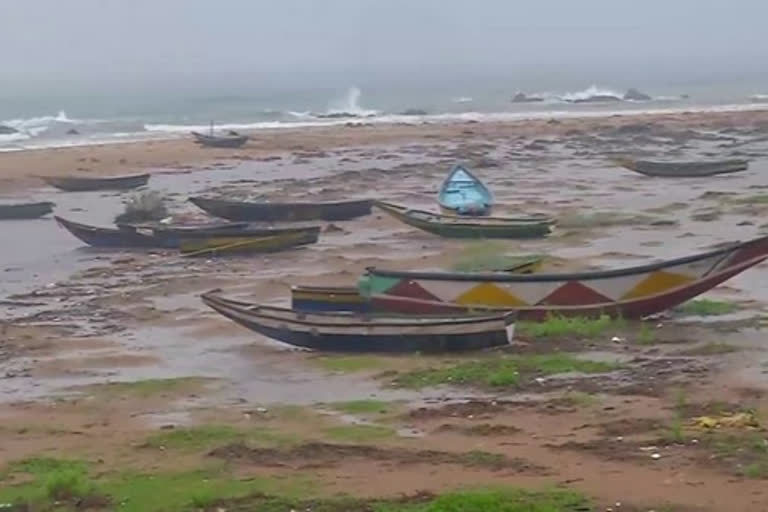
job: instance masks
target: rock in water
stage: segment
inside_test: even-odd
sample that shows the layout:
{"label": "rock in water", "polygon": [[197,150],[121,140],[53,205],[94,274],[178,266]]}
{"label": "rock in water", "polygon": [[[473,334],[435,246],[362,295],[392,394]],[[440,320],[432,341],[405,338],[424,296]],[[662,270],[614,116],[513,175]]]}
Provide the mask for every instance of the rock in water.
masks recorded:
{"label": "rock in water", "polygon": [[70,129],[65,133],[68,135],[78,135],[80,134],[79,131],[74,128]]}
{"label": "rock in water", "polygon": [[0,134],[4,135],[9,134],[13,134],[18,133],[18,130],[12,127],[11,127],[4,125],[0,125]]}
{"label": "rock in water", "polygon": [[608,95],[602,94],[600,95],[596,95],[585,98],[580,98],[568,101],[572,103],[598,103],[615,102],[619,102],[623,99],[612,95]]}
{"label": "rock in water", "polygon": [[426,110],[414,108],[410,108],[401,112],[400,115],[409,116],[421,116],[428,115],[428,112]]}
{"label": "rock in water", "polygon": [[534,96],[527,96],[525,93],[519,92],[515,94],[511,100],[512,103],[522,103],[535,102],[539,102],[543,101],[543,98]]}
{"label": "rock in water", "polygon": [[626,101],[651,101],[652,97],[634,88],[629,88],[622,98]]}

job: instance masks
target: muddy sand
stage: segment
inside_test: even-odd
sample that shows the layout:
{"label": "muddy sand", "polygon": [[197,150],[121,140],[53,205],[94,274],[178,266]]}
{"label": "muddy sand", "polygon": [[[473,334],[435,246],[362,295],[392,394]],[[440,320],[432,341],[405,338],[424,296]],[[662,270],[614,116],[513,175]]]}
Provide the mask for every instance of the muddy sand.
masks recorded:
{"label": "muddy sand", "polygon": [[[762,328],[768,304],[768,265],[762,264],[725,283],[687,307],[641,322],[611,322],[549,334],[519,325],[517,343],[496,351],[458,356],[338,356],[294,350],[254,334],[203,308],[198,294],[219,287],[236,296],[272,304],[288,304],[290,284],[353,284],[367,265],[406,269],[447,269],[503,255],[546,254],[549,270],[619,267],[694,253],[722,243],[763,234],[768,206],[768,112],[743,112],[494,124],[350,127],[262,133],[244,149],[208,150],[181,140],[0,154],[3,198],[54,200],[58,216],[107,226],[130,193],[63,193],[37,184],[31,176],[84,168],[96,176],[146,170],[154,173],[149,187],[162,193],[177,218],[205,218],[185,198],[192,194],[293,201],[377,197],[432,210],[437,185],[453,163],[465,162],[495,190],[500,214],[547,212],[561,221],[555,233],[545,240],[482,242],[447,240],[411,229],[380,213],[326,226],[318,245],[277,254],[209,260],[184,259],[165,251],[101,251],[86,248],[48,219],[2,223],[4,246],[0,259],[0,458],[0,502],[38,498],[62,470],[91,486],[85,496],[54,496],[83,508],[135,510],[257,510],[283,502],[298,511],[342,493],[361,500],[340,510],[370,510],[371,499],[394,500],[409,508],[461,489],[499,486],[536,492],[559,485],[574,493],[562,510],[768,511],[768,439],[763,421],[768,421],[768,358]],[[705,179],[663,180],[648,178],[611,165],[609,157],[625,154],[662,158],[744,157],[752,160],[747,172]],[[495,375],[517,365],[521,370],[503,381],[453,379],[455,369],[470,365]],[[148,481],[156,482],[165,506],[140,502]]]}

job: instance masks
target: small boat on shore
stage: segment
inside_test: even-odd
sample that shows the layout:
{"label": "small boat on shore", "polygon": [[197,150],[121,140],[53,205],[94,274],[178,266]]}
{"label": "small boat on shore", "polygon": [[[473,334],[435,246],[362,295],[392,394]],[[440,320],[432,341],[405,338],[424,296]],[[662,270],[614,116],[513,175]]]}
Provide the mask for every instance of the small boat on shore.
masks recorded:
{"label": "small boat on shore", "polygon": [[296,247],[313,244],[318,241],[320,230],[319,226],[302,230],[287,231],[268,236],[252,237],[237,236],[237,235],[185,240],[180,242],[179,249],[184,256],[193,257],[222,256],[274,252]]}
{"label": "small boat on shore", "polygon": [[639,266],[613,270],[564,273],[521,275],[506,273],[485,273],[409,272],[369,268],[358,284],[362,295],[370,299],[375,311],[395,312],[405,314],[457,313],[476,310],[514,310],[520,314],[520,318],[541,319],[548,315],[591,316],[606,314],[634,318],[657,313],[676,306],[706,291],[768,258],[768,237],[762,237],[700,254]]}
{"label": "small boat on shore", "polygon": [[734,159],[710,161],[691,161],[665,162],[621,159],[616,161],[618,164],[628,169],[647,176],[658,177],[706,177],[721,174],[726,174],[738,172],[746,170],[749,164],[747,160],[739,159]]}
{"label": "small boat on shore", "polygon": [[434,234],[448,238],[468,238],[511,239],[539,238],[548,235],[551,231],[552,219],[544,216],[516,218],[488,217],[469,218],[436,214],[425,211],[412,209],[391,203],[381,202],[376,202],[376,206],[403,223]]}
{"label": "small boat on shore", "polygon": [[253,222],[262,221],[270,222],[277,221],[310,221],[314,220],[335,221],[347,220],[370,214],[372,205],[372,200],[360,200],[333,202],[299,203],[242,202],[218,199],[208,199],[200,197],[192,197],[188,200],[208,213],[216,217],[237,221],[249,221]]}
{"label": "small boat on shore", "polygon": [[451,171],[441,185],[438,195],[438,202],[444,213],[467,216],[481,216],[490,214],[494,201],[493,196],[489,189],[483,184],[481,180],[464,167],[457,165]]}
{"label": "small boat on shore", "polygon": [[370,316],[354,313],[310,313],[234,300],[222,297],[216,290],[201,295],[203,302],[221,315],[255,332],[290,345],[322,351],[349,352],[440,352],[474,350],[509,344],[514,334],[514,314],[444,316],[420,318],[391,316]]}
{"label": "small boat on shore", "polygon": [[241,147],[249,140],[248,136],[238,134],[218,135],[212,134],[208,135],[193,131],[192,134],[195,139],[195,142],[203,146],[222,148],[237,148]]}
{"label": "small boat on shore", "polygon": [[85,191],[110,190],[129,190],[141,187],[148,183],[150,176],[149,174],[134,175],[102,178],[71,176],[63,176],[59,177],[45,176],[39,176],[43,181],[49,185],[61,190],[70,192]]}
{"label": "small boat on shore", "polygon": [[256,228],[248,227],[237,230],[232,228],[216,229],[207,228],[201,229],[191,226],[167,226],[161,229],[145,228],[123,225],[117,228],[96,227],[67,220],[60,217],[54,217],[59,225],[86,244],[94,247],[109,248],[155,248],[178,249],[185,242],[197,240],[214,240],[218,238],[224,238],[255,239],[293,233],[305,233],[316,237],[320,230],[319,226],[280,229],[274,228]]}
{"label": "small boat on shore", "polygon": [[55,204],[51,202],[36,202],[33,203],[0,204],[0,220],[10,220],[33,219],[39,218],[51,213]]}

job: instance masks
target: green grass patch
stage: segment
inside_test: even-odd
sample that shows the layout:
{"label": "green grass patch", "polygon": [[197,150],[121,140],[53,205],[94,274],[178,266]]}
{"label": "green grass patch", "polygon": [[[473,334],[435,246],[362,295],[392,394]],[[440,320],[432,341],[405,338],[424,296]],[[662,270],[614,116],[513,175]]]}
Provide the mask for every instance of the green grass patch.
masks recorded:
{"label": "green grass patch", "polygon": [[508,245],[499,242],[489,241],[473,242],[461,251],[451,266],[451,270],[458,272],[501,272],[521,265],[528,262],[537,262],[544,257],[540,255],[509,255],[504,253],[509,249]]}
{"label": "green grass patch", "polygon": [[567,391],[558,401],[566,405],[584,408],[592,407],[598,404],[600,401],[599,397],[594,394],[578,391]]}
{"label": "green grass patch", "polygon": [[159,395],[188,392],[202,388],[207,383],[214,379],[209,379],[194,377],[189,377],[185,378],[159,379],[148,379],[139,381],[127,382],[115,382],[104,384],[97,384],[83,388],[89,391],[109,395],[119,395],[146,398]]}
{"label": "green grass patch", "polygon": [[279,497],[261,496],[254,496],[232,503],[220,503],[221,508],[240,511],[251,510],[262,512],[284,512],[288,510],[311,510],[315,512],[346,512],[362,510],[369,512],[573,512],[592,509],[589,500],[579,493],[558,488],[541,491],[534,491],[510,488],[485,490],[471,490],[449,493],[433,497],[426,495],[407,496],[394,500],[359,499],[344,497],[307,501],[296,501]]}
{"label": "green grass patch", "polygon": [[699,299],[695,300],[689,301],[675,309],[686,314],[701,316],[714,316],[732,313],[738,310],[739,306],[730,302],[706,299]]}
{"label": "green grass patch", "polygon": [[552,375],[572,372],[591,373],[598,373],[610,371],[620,367],[615,363],[601,362],[576,358],[567,354],[559,353],[557,354],[539,354],[507,356],[464,362],[445,367],[403,372],[395,378],[394,383],[402,387],[411,388],[419,388],[442,385],[465,385],[487,387],[517,387],[524,378],[539,375]]}
{"label": "green grass patch", "polygon": [[641,345],[651,345],[655,343],[656,339],[656,333],[655,329],[646,322],[642,322],[637,333],[637,343]]}
{"label": "green grass patch", "polygon": [[330,408],[348,414],[382,414],[390,412],[392,408],[392,403],[371,399],[367,399],[365,400],[358,400],[343,402],[338,402],[329,404]]}
{"label": "green grass patch", "polygon": [[11,475],[24,477],[20,483],[6,481],[0,488],[0,503],[14,503],[31,505],[35,510],[70,510],[65,506],[53,504],[57,502],[73,503],[82,499],[94,501],[102,505],[99,510],[104,509],[104,504],[109,502],[110,508],[124,512],[159,512],[188,511],[228,499],[232,499],[256,493],[276,494],[289,497],[303,497],[314,493],[315,482],[308,476],[300,473],[290,478],[277,479],[261,477],[235,478],[219,469],[181,472],[166,472],[150,474],[130,472],[110,473],[101,474],[97,477],[90,476],[85,462],[54,459],[38,458],[11,463],[6,469]]}
{"label": "green grass patch", "polygon": [[684,423],[680,414],[676,414],[669,426],[664,433],[664,439],[670,442],[681,444],[686,442],[687,436],[684,427]]}
{"label": "green grass patch", "polygon": [[721,355],[739,351],[739,348],[723,342],[711,342],[709,343],[688,349],[682,350],[676,353],[677,355],[688,356],[706,356]]}
{"label": "green grass patch", "polygon": [[375,425],[360,424],[358,425],[345,425],[330,427],[324,430],[325,435],[329,438],[338,441],[361,443],[375,441],[394,437],[396,433],[394,429],[385,426]]}
{"label": "green grass patch", "polygon": [[626,323],[622,318],[614,319],[605,314],[597,318],[573,317],[566,317],[550,314],[544,322],[517,322],[516,329],[519,334],[535,338],[550,338],[572,336],[577,336],[589,338],[595,338],[610,330],[618,330],[626,327]]}
{"label": "green grass patch", "polygon": [[323,368],[328,371],[336,373],[351,373],[369,371],[385,368],[386,364],[385,360],[381,357],[365,355],[354,355],[350,356],[323,356],[312,359]]}
{"label": "green grass patch", "polygon": [[755,195],[745,196],[741,197],[729,198],[727,200],[729,203],[742,205],[757,204],[768,204],[768,194],[759,194]]}
{"label": "green grass patch", "polygon": [[178,428],[157,433],[146,440],[145,446],[152,448],[160,448],[184,451],[204,451],[219,446],[236,442],[241,442],[261,446],[276,446],[288,444],[294,439],[286,434],[266,428],[253,428],[246,430],[237,429],[233,427],[224,425],[205,425],[196,427]]}

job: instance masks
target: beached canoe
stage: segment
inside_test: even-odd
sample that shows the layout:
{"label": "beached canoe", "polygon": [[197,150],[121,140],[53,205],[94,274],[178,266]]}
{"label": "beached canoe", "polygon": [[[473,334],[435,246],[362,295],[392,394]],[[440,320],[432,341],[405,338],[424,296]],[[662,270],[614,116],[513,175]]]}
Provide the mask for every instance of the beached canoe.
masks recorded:
{"label": "beached canoe", "polygon": [[334,202],[304,203],[243,202],[215,199],[209,199],[198,197],[193,197],[188,200],[210,214],[217,217],[237,221],[249,221],[253,222],[262,221],[309,221],[313,220],[336,221],[347,220],[366,215],[371,213],[372,200],[361,200]]}
{"label": "beached canoe", "polygon": [[621,269],[587,272],[521,275],[501,273],[406,272],[369,268],[359,283],[361,294],[370,300],[375,310],[414,314],[451,313],[477,309],[517,310],[521,318],[541,319],[551,314],[572,316],[619,315],[629,318],[654,314],[679,305],[768,258],[768,236],[752,240],[692,256]]}
{"label": "beached canoe", "polygon": [[58,189],[71,192],[80,191],[113,190],[128,190],[138,188],[147,184],[150,177],[149,174],[136,175],[102,178],[71,176],[54,177],[44,176],[39,177],[48,184]]}
{"label": "beached canoe", "polygon": [[179,249],[183,255],[200,257],[234,255],[274,252],[305,245],[313,244],[318,241],[320,227],[311,228],[280,233],[269,236],[255,237],[246,237],[236,235],[193,239],[180,241]]}
{"label": "beached canoe", "polygon": [[646,161],[640,160],[618,160],[619,165],[631,170],[648,176],[659,177],[704,177],[722,174],[726,174],[747,170],[749,161],[741,159],[730,159],[728,160],[709,161],[669,162]]}
{"label": "beached canoe", "polygon": [[180,247],[182,243],[186,241],[232,237],[247,238],[260,238],[274,236],[289,233],[310,233],[316,236],[320,229],[318,226],[282,229],[248,227],[238,230],[226,228],[220,230],[208,228],[198,229],[193,226],[167,226],[159,230],[152,228],[142,228],[134,226],[122,226],[118,228],[110,228],[96,227],[67,220],[60,217],[55,217],[58,224],[80,240],[93,247],[112,248],[160,248],[175,249]]}
{"label": "beached canoe", "polygon": [[0,220],[36,219],[51,213],[53,210],[54,203],[50,202],[38,202],[34,203],[0,204]]}
{"label": "beached canoe", "polygon": [[553,220],[543,216],[518,218],[487,217],[469,218],[436,214],[425,211],[412,209],[399,205],[383,202],[376,202],[376,206],[401,222],[431,233],[448,238],[468,238],[509,239],[539,238],[548,235],[551,231]]}
{"label": "beached canoe", "polygon": [[439,352],[472,350],[504,345],[511,341],[514,331],[514,314],[499,314],[479,316],[448,316],[420,318],[408,317],[371,317],[354,313],[308,313],[228,299],[220,296],[217,290],[202,295],[204,303],[222,315],[251,330],[273,339],[295,346],[324,351],[349,352]]}
{"label": "beached canoe", "polygon": [[[313,286],[293,285],[291,289],[291,302],[293,310],[310,312],[323,311],[341,311],[362,312],[373,311],[368,298],[362,296],[356,286],[343,287],[331,286]],[[527,274],[534,272],[542,262],[542,257],[534,257],[499,271]]]}
{"label": "beached canoe", "polygon": [[442,210],[446,213],[454,215],[481,216],[490,214],[494,201],[493,196],[489,189],[483,184],[481,180],[464,167],[456,165],[451,171],[441,185],[438,195],[438,202]]}
{"label": "beached canoe", "polygon": [[208,135],[193,131],[192,134],[198,144],[209,147],[228,148],[238,148],[244,145],[249,140],[249,136],[239,135]]}

